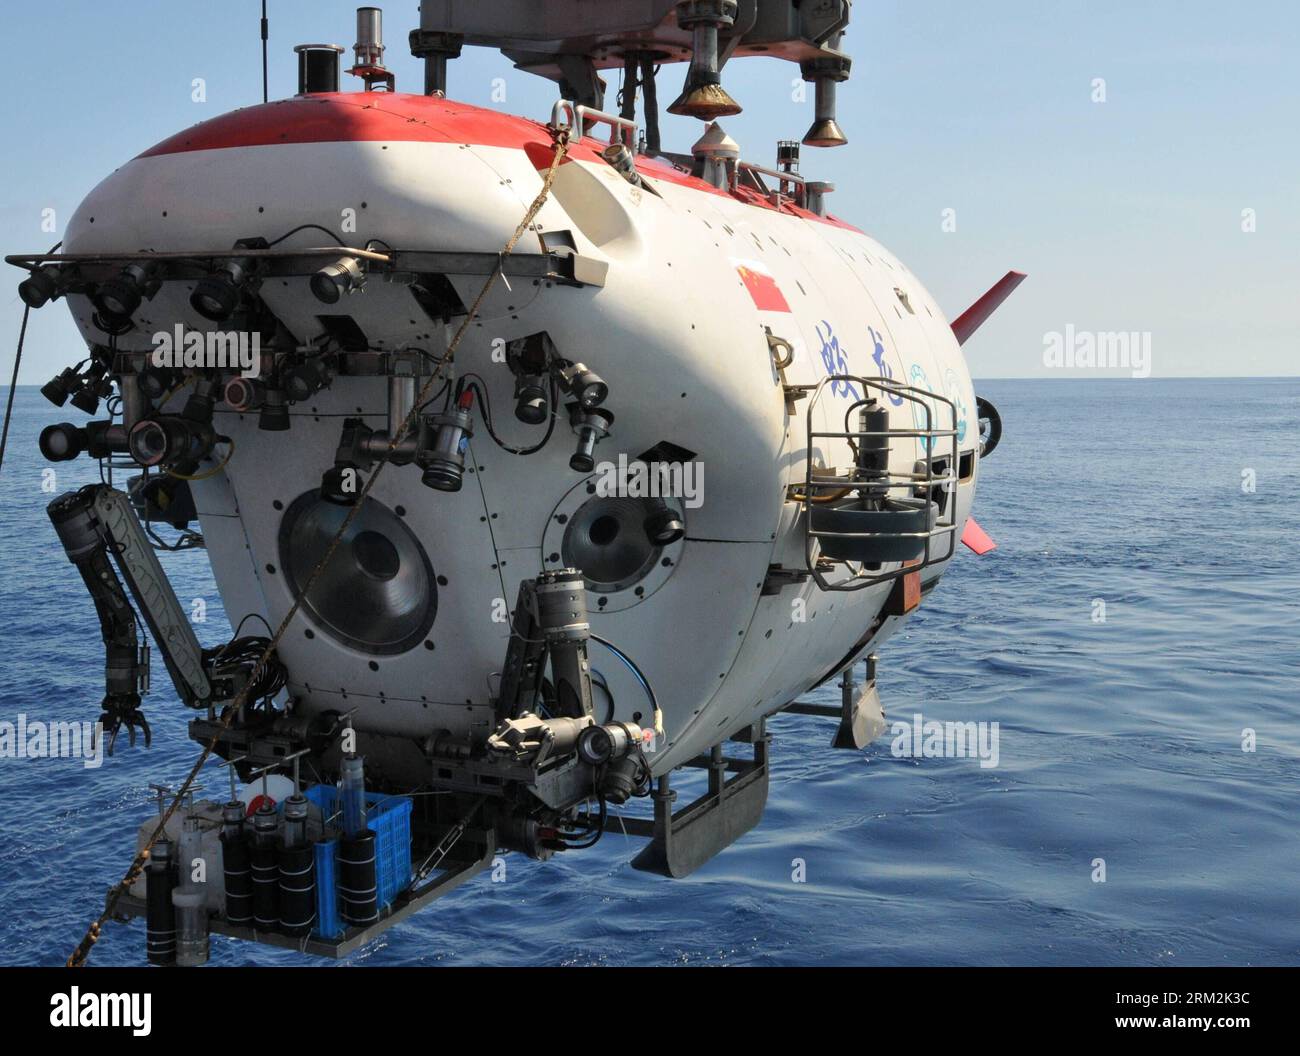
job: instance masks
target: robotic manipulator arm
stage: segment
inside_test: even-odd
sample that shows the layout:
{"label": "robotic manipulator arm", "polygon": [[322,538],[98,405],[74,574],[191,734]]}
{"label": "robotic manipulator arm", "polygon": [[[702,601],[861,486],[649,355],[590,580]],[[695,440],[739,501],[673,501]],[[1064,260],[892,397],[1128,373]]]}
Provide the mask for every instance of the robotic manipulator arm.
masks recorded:
{"label": "robotic manipulator arm", "polygon": [[200,645],[125,493],[100,483],[61,495],[46,508],[70,561],[77,567],[95,604],[106,649],[106,689],[100,721],[109,736],[107,751],[110,755],[121,727],[126,726],[130,745],[134,745],[136,728],[142,731],[146,748],[150,745],[151,731],[140,709],[141,694],[149,689],[149,646],[139,640],[136,616],[123,585],[123,578],[162,653],[167,670],[183,702],[190,707],[205,707],[213,696]]}

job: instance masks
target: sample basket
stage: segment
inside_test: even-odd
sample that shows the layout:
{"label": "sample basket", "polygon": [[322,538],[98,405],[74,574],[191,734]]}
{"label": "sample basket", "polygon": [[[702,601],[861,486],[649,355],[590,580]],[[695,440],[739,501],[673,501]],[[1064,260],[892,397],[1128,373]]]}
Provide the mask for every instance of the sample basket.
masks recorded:
{"label": "sample basket", "polygon": [[[367,826],[375,833],[376,873],[379,907],[384,908],[411,885],[412,874],[411,849],[411,816],[413,804],[409,797],[367,793]],[[347,929],[341,915],[338,885],[338,837],[320,839],[315,846],[317,921],[314,933],[324,938],[338,938]],[[331,818],[339,811],[337,787],[329,784],[319,784],[304,791],[305,797],[322,811],[328,832]]]}

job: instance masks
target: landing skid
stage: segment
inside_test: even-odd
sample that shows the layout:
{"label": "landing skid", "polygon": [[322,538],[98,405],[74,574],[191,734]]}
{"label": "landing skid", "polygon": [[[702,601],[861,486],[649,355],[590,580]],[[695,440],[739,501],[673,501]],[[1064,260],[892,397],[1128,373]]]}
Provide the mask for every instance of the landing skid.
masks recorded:
{"label": "landing skid", "polygon": [[752,760],[725,756],[721,744],[714,747],[709,756],[698,757],[682,765],[709,770],[709,791],[678,812],[672,809],[679,793],[671,788],[670,773],[660,777],[654,794],[654,819],[609,817],[604,829],[650,839],[650,843],[632,861],[633,868],[674,878],[686,877],[758,824],[765,808],[769,785],[768,750],[770,739],[761,721],[732,737],[731,741],[750,742],[755,747]]}

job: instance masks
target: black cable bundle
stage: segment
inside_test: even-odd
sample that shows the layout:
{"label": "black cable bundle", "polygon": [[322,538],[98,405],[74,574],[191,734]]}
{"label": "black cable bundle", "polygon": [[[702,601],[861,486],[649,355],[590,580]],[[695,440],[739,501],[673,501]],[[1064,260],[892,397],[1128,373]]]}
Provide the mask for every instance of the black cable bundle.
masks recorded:
{"label": "black cable bundle", "polygon": [[[269,638],[262,636],[234,637],[229,643],[217,648],[203,651],[203,663],[210,669],[215,665],[244,664],[253,669],[271,643]],[[287,671],[273,653],[263,666],[256,679],[249,688],[245,698],[250,702],[257,702],[268,709],[272,700],[287,684]]]}
{"label": "black cable bundle", "polygon": [[490,403],[486,390],[486,384],[479,375],[471,373],[463,376],[457,386],[455,394],[457,398],[466,387],[473,391],[480,404],[481,416],[489,435],[495,444],[507,453],[525,456],[538,452],[546,446],[553,434],[558,415],[559,387],[555,379],[551,377],[549,385],[550,413],[547,428],[541,440],[531,446],[515,447],[506,444],[496,433],[493,422]]}
{"label": "black cable bundle", "polygon": [[598,814],[594,816],[588,811],[572,820],[573,831],[564,828],[557,832],[558,838],[565,843],[567,849],[584,849],[594,846],[602,837],[608,812],[606,796],[600,795],[598,799]]}

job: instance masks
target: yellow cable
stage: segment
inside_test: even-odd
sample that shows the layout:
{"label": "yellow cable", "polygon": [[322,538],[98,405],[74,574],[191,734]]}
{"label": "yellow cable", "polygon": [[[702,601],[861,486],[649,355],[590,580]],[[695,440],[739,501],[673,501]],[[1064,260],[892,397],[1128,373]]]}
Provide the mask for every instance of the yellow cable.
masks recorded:
{"label": "yellow cable", "polygon": [[223,438],[225,443],[229,444],[229,451],[221,463],[210,470],[202,473],[191,475],[178,473],[170,469],[166,470],[167,475],[179,480],[196,482],[208,479],[223,471],[231,460],[235,449],[235,444],[232,438]]}

